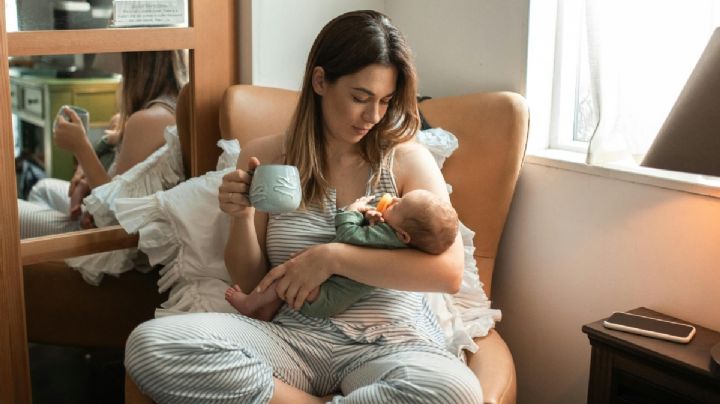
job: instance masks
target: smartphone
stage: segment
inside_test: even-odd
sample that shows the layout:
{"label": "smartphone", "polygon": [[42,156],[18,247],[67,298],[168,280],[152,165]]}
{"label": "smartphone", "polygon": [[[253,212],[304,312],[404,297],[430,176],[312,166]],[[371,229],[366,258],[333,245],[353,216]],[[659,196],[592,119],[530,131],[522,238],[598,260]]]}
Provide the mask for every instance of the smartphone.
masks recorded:
{"label": "smartphone", "polygon": [[691,325],[675,322],[634,314],[622,312],[615,312],[602,323],[607,328],[638,334],[650,337],[682,343],[688,343],[693,337],[696,331],[695,327]]}

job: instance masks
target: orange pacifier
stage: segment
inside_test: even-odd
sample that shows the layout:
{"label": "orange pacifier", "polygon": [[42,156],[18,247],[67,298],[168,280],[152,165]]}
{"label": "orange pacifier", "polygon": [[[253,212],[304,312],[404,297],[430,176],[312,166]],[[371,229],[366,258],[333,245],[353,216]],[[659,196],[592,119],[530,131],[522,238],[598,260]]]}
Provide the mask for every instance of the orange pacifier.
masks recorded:
{"label": "orange pacifier", "polygon": [[384,193],[381,197],[376,207],[376,210],[381,213],[384,213],[387,208],[393,200],[393,198],[390,194]]}

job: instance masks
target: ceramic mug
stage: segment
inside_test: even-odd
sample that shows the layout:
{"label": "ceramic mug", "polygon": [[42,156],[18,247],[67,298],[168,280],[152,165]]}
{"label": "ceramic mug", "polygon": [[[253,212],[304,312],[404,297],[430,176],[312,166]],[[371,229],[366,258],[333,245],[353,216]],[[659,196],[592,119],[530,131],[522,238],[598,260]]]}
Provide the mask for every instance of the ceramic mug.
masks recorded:
{"label": "ceramic mug", "polygon": [[58,116],[62,115],[66,121],[70,121],[70,115],[64,112],[64,108],[69,108],[75,111],[78,115],[87,134],[89,130],[89,111],[81,107],[72,105],[64,105],[60,107],[58,112]]}
{"label": "ceramic mug", "polygon": [[280,213],[286,213],[294,211],[299,207],[302,197],[302,190],[300,184],[299,172],[296,166],[288,165],[274,165],[260,165],[254,170],[250,187],[249,196],[250,202],[252,206],[261,211],[275,214]]}

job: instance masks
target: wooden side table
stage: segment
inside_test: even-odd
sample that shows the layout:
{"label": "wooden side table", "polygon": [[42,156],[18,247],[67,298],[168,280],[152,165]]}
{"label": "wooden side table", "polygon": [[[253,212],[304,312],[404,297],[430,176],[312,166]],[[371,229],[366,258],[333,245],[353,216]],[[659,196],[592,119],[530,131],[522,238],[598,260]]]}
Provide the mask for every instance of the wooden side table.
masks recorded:
{"label": "wooden side table", "polygon": [[[582,331],[587,334],[592,347],[590,375],[588,390],[588,403],[651,403],[655,404],[704,403],[720,403],[720,369],[710,358],[710,350],[715,344],[720,343],[720,333],[696,325],[696,334],[689,344],[681,344],[604,328],[601,320],[582,327]],[[642,307],[629,312],[684,323],[689,323]]]}

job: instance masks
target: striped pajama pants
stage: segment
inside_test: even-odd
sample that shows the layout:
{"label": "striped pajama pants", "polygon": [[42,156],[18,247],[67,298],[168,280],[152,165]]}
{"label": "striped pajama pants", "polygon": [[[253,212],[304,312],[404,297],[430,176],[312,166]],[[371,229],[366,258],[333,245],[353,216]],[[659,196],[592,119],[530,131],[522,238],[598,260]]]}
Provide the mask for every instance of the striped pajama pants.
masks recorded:
{"label": "striped pajama pants", "polygon": [[381,344],[359,343],[346,336],[328,320],[303,318],[302,323],[287,315],[277,323],[262,322],[236,314],[222,313],[195,313],[159,318],[143,323],[132,332],[127,342],[125,364],[128,373],[142,391],[160,403],[268,403],[273,393],[273,376],[312,395],[322,396],[341,391],[331,403],[433,403],[482,403],[482,394],[478,380],[468,367],[437,345],[419,340],[407,343]]}
{"label": "striped pajama pants", "polygon": [[68,193],[70,182],[52,178],[46,178],[37,182],[29,194],[27,200],[17,199],[19,216],[20,234],[21,239],[62,233],[80,230],[80,220],[74,220],[69,217],[70,200]]}

